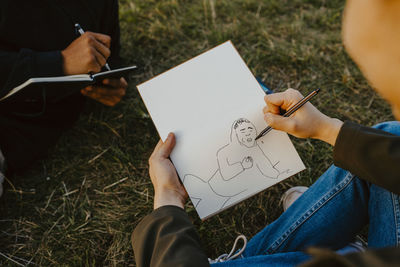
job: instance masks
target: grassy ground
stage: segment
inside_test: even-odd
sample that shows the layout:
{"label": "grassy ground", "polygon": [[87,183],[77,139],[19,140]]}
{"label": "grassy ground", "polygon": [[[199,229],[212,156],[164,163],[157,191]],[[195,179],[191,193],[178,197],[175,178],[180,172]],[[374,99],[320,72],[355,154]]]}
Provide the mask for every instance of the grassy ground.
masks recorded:
{"label": "grassy ground", "polygon": [[[158,139],[155,129],[136,90],[135,85],[227,40],[231,39],[255,75],[262,77],[270,87],[278,91],[291,87],[307,92],[316,87],[323,88],[322,94],[312,102],[328,115],[369,125],[392,118],[386,105],[369,87],[359,71],[345,53],[340,38],[340,24],[344,1],[334,0],[196,0],[120,0],[120,8],[123,54],[128,63],[137,63],[143,70],[132,78],[127,97],[113,110],[91,102],[75,127],[66,133],[48,157],[26,174],[9,177],[12,184],[7,184],[5,195],[0,201],[0,266],[16,265],[5,257],[21,262],[31,261],[39,265],[92,266],[135,266],[130,242],[131,232],[140,219],[152,210],[152,188],[148,176],[147,159]],[[294,185],[310,185],[332,163],[331,148],[319,141],[292,139],[307,166],[307,170],[228,210],[201,224],[190,203],[187,207],[209,256],[215,256],[229,250],[234,239],[240,232],[250,237],[280,215],[281,209],[278,202],[282,191]]]}

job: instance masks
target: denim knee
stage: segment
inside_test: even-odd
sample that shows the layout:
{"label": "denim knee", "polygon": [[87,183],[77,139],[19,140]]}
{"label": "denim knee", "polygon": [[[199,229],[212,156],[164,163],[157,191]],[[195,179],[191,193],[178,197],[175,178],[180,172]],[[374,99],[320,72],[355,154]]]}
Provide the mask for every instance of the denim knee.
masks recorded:
{"label": "denim knee", "polygon": [[389,122],[385,122],[379,123],[373,126],[373,128],[383,130],[383,131],[391,133],[396,135],[400,135],[400,122],[398,121],[387,121]]}

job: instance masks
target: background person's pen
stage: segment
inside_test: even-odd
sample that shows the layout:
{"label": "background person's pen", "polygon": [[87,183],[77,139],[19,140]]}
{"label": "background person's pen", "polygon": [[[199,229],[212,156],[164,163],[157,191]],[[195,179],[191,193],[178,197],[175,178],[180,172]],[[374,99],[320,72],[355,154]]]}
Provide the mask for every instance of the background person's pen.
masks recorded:
{"label": "background person's pen", "polygon": [[[85,33],[83,29],[80,25],[81,24],[76,23],[75,25],[75,29],[79,32],[80,35],[83,35]],[[109,72],[111,69],[106,61],[106,64],[104,66]]]}
{"label": "background person's pen", "polygon": [[[319,93],[320,89],[317,89],[313,91],[301,100],[288,110],[287,111],[283,116],[284,117],[288,117],[290,116],[296,111],[309,101],[310,101],[310,99]],[[255,139],[256,140],[260,138],[265,135],[273,129],[271,126],[269,126],[262,131],[260,133]]]}

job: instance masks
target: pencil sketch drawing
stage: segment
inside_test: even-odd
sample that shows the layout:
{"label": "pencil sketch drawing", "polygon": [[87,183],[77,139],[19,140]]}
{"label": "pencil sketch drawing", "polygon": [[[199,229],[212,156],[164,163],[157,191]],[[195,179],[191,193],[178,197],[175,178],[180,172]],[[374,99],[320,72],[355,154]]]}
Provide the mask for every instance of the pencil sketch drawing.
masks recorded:
{"label": "pencil sketch drawing", "polygon": [[253,123],[243,117],[234,121],[231,128],[230,142],[226,145],[220,148],[216,153],[218,168],[211,177],[207,178],[201,177],[191,174],[184,175],[183,183],[188,192],[190,193],[193,204],[199,210],[206,209],[210,207],[218,207],[218,210],[222,209],[252,193],[256,192],[261,184],[265,183],[266,178],[272,180],[277,179],[282,175],[290,173],[290,168],[280,172],[278,168],[279,161],[275,162],[271,161],[255,139],[257,135],[257,130]]}

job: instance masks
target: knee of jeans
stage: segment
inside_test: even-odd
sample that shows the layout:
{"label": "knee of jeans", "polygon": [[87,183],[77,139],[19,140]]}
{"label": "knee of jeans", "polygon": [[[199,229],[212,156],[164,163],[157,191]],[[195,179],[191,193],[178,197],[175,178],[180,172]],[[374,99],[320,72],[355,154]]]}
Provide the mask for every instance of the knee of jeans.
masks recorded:
{"label": "knee of jeans", "polygon": [[379,129],[393,134],[400,135],[400,122],[398,121],[389,121],[387,122],[383,122],[375,125],[371,128]]}

